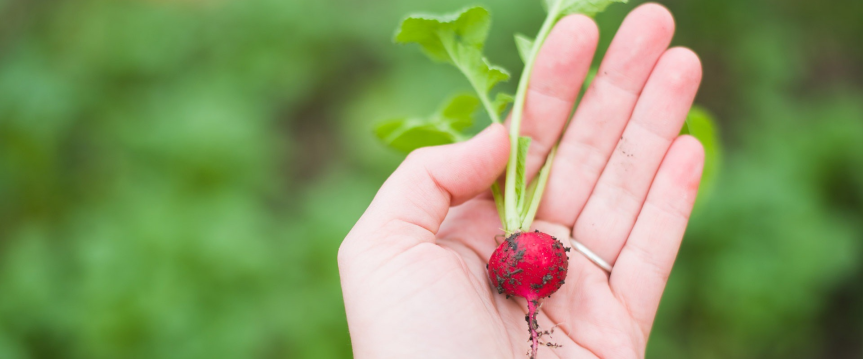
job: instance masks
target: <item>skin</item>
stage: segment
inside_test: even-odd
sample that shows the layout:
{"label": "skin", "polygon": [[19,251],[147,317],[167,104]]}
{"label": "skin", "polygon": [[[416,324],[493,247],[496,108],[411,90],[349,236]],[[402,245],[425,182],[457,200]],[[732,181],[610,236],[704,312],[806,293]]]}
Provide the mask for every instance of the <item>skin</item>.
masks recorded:
{"label": "skin", "polygon": [[[562,139],[534,228],[563,239],[573,236],[614,266],[609,275],[576,251],[570,251],[569,274],[561,290],[544,300],[538,322],[545,331],[557,325],[551,341],[562,347],[540,349],[538,358],[643,358],[653,321],[694,203],[704,161],[702,145],[690,136],[677,136],[700,83],[701,69],[698,57],[687,48],[668,48],[675,26],[669,11],[657,4],[645,4],[632,11],[621,26],[599,68],[599,72],[564,132],[564,127],[593,56],[599,34],[593,20],[577,14],[560,20],[540,52],[528,91],[522,133],[533,138],[528,169],[535,175],[557,138]],[[529,347],[526,322],[527,303],[522,298],[506,299],[489,284],[484,265],[500,241],[501,224],[487,189],[505,169],[509,148],[506,129],[494,124],[468,142],[415,150],[384,184],[370,206],[345,239],[338,256],[347,317],[355,358],[523,358]]]}

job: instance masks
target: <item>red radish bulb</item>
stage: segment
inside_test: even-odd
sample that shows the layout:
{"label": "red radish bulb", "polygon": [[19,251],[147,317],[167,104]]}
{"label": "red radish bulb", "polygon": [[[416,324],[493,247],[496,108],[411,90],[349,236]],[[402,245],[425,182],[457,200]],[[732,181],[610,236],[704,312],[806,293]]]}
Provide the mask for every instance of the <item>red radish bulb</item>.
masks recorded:
{"label": "red radish bulb", "polygon": [[536,320],[536,315],[540,304],[539,300],[549,296],[557,291],[564,283],[568,269],[568,251],[559,240],[545,233],[536,232],[517,232],[508,237],[494,252],[489,260],[488,273],[491,284],[497,289],[498,293],[525,298],[528,302],[528,315],[526,319],[529,325],[531,338],[531,358],[535,358],[539,340],[537,333],[538,326]]}

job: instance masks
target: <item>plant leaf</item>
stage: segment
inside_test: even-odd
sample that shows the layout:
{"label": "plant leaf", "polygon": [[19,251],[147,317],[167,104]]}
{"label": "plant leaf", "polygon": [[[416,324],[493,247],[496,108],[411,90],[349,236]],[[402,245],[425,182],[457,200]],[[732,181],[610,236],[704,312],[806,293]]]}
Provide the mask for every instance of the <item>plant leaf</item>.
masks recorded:
{"label": "plant leaf", "polygon": [[[497,83],[508,81],[511,75],[509,73],[505,68],[495,65],[489,64],[486,58],[482,57],[481,60],[481,65],[476,65],[474,60],[467,61],[473,68],[473,72],[469,69],[463,71],[469,79],[475,78],[479,88],[484,88],[486,92],[490,91]],[[466,56],[465,59],[469,59]]]}
{"label": "plant leaf", "polygon": [[531,138],[526,136],[520,136],[518,139],[518,148],[516,166],[515,190],[517,207],[517,213],[523,213],[523,207],[525,203],[527,181],[526,178],[526,166],[528,150],[531,142]]}
{"label": "plant leaf", "polygon": [[394,42],[402,44],[415,43],[420,45],[423,51],[433,60],[450,63],[458,68],[468,79],[478,93],[484,98],[488,98],[488,92],[498,83],[509,79],[510,75],[503,67],[491,65],[483,55],[482,51],[490,26],[490,14],[485,8],[477,6],[468,8],[457,12],[443,15],[417,14],[407,17],[401,24],[394,37]]}
{"label": "plant leaf", "polygon": [[421,147],[449,144],[463,140],[469,136],[461,132],[473,124],[473,116],[480,104],[479,99],[471,94],[459,94],[451,98],[433,114],[426,118],[401,118],[384,121],[375,126],[375,135],[383,142],[390,147],[403,152],[409,152]]}
{"label": "plant leaf", "polygon": [[520,33],[516,33],[514,36],[517,49],[520,57],[525,64],[530,55],[533,45],[533,40],[524,35]]}
{"label": "plant leaf", "polygon": [[513,102],[514,98],[512,95],[502,92],[498,92],[495,99],[493,105],[498,114],[501,115],[504,113],[509,104]]}
{"label": "plant leaf", "polygon": [[419,44],[425,53],[433,59],[443,62],[453,62],[452,54],[447,48],[449,42],[456,42],[466,47],[481,50],[486,39],[490,25],[490,13],[482,7],[471,7],[452,13],[441,15],[425,14],[421,13],[409,15],[401,24],[394,37],[394,42],[402,44],[413,43]]}
{"label": "plant leaf", "polygon": [[715,182],[722,156],[722,150],[715,124],[713,117],[708,111],[697,105],[692,107],[688,115],[683,128],[680,134],[689,134],[697,138],[703,145],[705,152],[705,161],[699,193],[699,197],[704,198],[708,196]]}
{"label": "plant leaf", "polygon": [[558,16],[563,16],[578,13],[593,17],[598,13],[603,11],[606,7],[615,2],[625,3],[629,0],[544,0],[543,3],[547,11],[552,11],[552,9],[556,9]]}
{"label": "plant leaf", "polygon": [[476,111],[480,103],[477,97],[471,94],[459,94],[450,98],[446,105],[439,110],[439,116],[438,120],[449,123],[450,127],[457,131],[462,131],[469,127],[473,124],[473,115]]}

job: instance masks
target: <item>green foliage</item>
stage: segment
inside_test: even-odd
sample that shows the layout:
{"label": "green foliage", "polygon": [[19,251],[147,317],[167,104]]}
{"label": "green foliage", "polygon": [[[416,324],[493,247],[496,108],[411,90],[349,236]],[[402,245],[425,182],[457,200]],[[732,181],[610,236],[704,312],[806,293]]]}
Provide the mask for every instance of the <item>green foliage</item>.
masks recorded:
{"label": "green foliage", "polygon": [[483,55],[482,51],[489,29],[491,21],[489,12],[484,7],[471,7],[458,12],[440,16],[424,14],[411,15],[402,22],[395,36],[395,42],[404,44],[409,43],[417,43],[430,58],[438,61],[451,63],[465,75],[487,108],[489,114],[495,122],[499,122],[500,103],[493,105],[489,99],[488,93],[498,83],[509,79],[509,73],[501,67],[490,65],[488,61]]}
{"label": "green foliage", "polygon": [[493,103],[493,107],[499,116],[503,115],[507,108],[509,104],[510,104],[514,101],[514,97],[512,95],[502,92],[498,92]]}
{"label": "green foliage", "polygon": [[394,38],[395,43],[417,43],[429,57],[438,61],[451,63],[457,65],[466,57],[482,56],[481,52],[488,34],[490,25],[490,14],[484,7],[471,7],[460,11],[440,16],[428,14],[416,14],[408,16],[401,24]]}
{"label": "green foliage", "polygon": [[710,114],[703,108],[699,106],[694,106],[688,114],[684,125],[681,131],[681,135],[686,134],[692,135],[699,140],[703,146],[705,151],[705,162],[702,177],[701,185],[699,189],[700,197],[705,198],[705,193],[709,193],[714,184],[718,169],[721,163],[721,158],[722,151],[716,128],[716,122]]}
{"label": "green foliage", "polygon": [[523,34],[517,33],[514,37],[517,49],[522,62],[526,62],[530,55],[533,45],[533,40]]}
{"label": "green foliage", "polygon": [[454,143],[468,137],[462,132],[473,124],[473,116],[480,104],[476,96],[468,94],[462,94],[454,97],[435,113],[427,118],[403,118],[386,121],[378,124],[375,129],[375,135],[383,142],[393,148],[407,153],[421,147]]}

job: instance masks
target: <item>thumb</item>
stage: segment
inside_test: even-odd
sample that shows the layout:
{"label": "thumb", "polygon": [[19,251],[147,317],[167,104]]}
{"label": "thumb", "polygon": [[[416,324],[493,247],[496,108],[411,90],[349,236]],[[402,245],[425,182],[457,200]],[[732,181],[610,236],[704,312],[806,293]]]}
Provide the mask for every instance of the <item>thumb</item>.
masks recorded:
{"label": "thumb", "polygon": [[501,124],[493,124],[467,142],[418,149],[412,152],[383,185],[367,210],[354,227],[343,245],[350,241],[365,242],[356,244],[366,248],[384,246],[391,250],[401,251],[423,242],[432,242],[450,207],[462,203],[488,189],[505,168],[509,152],[509,141],[506,129]]}

